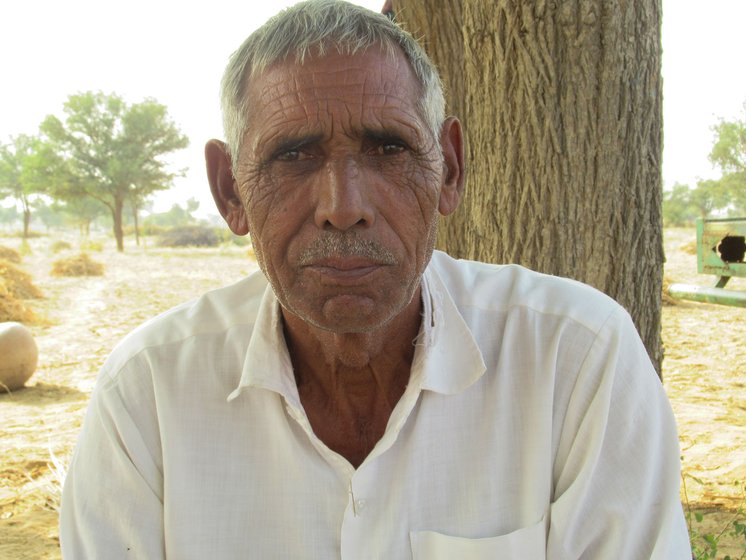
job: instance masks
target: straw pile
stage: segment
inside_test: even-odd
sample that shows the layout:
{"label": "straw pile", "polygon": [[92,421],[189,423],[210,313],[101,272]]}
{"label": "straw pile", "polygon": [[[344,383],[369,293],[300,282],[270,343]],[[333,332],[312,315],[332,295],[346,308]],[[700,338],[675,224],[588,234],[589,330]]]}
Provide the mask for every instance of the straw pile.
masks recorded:
{"label": "straw pile", "polygon": [[85,253],[81,253],[80,255],[73,257],[61,259],[54,262],[51,274],[54,276],[78,277],[85,276],[101,276],[104,272],[104,265],[93,260]]}
{"label": "straw pile", "polygon": [[0,259],[0,278],[4,281],[7,290],[12,297],[19,299],[37,299],[43,297],[42,292],[32,283],[32,278],[28,273],[24,272],[8,261]]}
{"label": "straw pile", "polygon": [[41,293],[33,284],[30,275],[20,270],[6,260],[0,259],[0,322],[7,322],[12,321],[24,323],[32,323],[36,321],[36,317],[26,305],[23,300],[43,297]]}
{"label": "straw pile", "polygon": [[0,246],[0,260],[4,260],[13,263],[21,263],[21,257],[17,250],[4,246]]}

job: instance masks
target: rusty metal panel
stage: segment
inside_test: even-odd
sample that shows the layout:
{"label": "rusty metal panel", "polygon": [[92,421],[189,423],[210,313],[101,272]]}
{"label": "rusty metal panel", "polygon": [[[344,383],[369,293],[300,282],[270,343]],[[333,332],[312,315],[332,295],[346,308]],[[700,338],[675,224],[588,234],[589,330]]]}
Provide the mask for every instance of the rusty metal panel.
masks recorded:
{"label": "rusty metal panel", "polygon": [[729,277],[733,276],[746,277],[746,218],[733,218],[729,219],[698,219],[697,224],[697,250],[698,272],[723,277]]}

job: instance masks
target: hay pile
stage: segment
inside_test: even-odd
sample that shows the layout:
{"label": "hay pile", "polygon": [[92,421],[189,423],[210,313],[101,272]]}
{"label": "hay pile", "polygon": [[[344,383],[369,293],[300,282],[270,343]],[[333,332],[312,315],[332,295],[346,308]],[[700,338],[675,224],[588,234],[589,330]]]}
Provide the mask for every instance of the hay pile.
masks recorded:
{"label": "hay pile", "polygon": [[85,253],[81,253],[80,255],[73,257],[61,259],[54,262],[51,274],[54,276],[76,277],[87,276],[102,276],[104,273],[104,265],[93,260]]}
{"label": "hay pile", "polygon": [[0,246],[0,260],[4,260],[16,264],[21,262],[21,257],[17,250],[4,246]]}
{"label": "hay pile", "polygon": [[22,271],[6,260],[0,259],[0,322],[14,321],[24,323],[33,323],[37,320],[33,312],[27,306],[23,300],[41,298],[41,292],[32,282],[31,276]]}
{"label": "hay pile", "polygon": [[27,273],[22,271],[9,261],[0,259],[0,278],[4,283],[9,294],[15,298],[20,299],[37,299],[43,297],[41,291],[33,284],[31,276]]}

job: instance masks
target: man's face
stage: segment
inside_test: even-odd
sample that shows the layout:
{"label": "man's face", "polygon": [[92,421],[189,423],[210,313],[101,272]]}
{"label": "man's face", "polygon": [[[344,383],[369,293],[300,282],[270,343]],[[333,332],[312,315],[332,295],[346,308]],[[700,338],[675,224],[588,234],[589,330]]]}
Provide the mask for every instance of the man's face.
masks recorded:
{"label": "man's face", "polygon": [[434,245],[444,171],[439,139],[433,137],[416,107],[421,89],[403,55],[392,59],[375,49],[353,56],[334,53],[309,59],[302,65],[283,63],[271,67],[248,84],[250,115],[234,175],[257,257],[284,310],[317,327],[339,333],[370,332],[385,325],[405,308],[415,294]]}

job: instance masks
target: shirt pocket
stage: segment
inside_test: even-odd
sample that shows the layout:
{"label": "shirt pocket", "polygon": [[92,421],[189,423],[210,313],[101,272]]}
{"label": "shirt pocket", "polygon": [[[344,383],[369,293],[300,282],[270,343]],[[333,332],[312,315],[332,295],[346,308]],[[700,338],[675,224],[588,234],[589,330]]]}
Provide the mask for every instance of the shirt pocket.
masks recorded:
{"label": "shirt pocket", "polygon": [[413,560],[475,560],[492,559],[509,560],[513,559],[528,560],[545,560],[546,542],[546,532],[544,519],[538,523],[515,531],[505,535],[483,538],[468,538],[449,536],[431,531],[410,532],[410,541]]}

